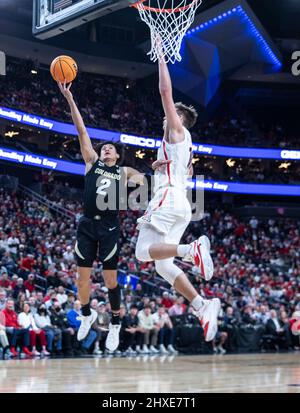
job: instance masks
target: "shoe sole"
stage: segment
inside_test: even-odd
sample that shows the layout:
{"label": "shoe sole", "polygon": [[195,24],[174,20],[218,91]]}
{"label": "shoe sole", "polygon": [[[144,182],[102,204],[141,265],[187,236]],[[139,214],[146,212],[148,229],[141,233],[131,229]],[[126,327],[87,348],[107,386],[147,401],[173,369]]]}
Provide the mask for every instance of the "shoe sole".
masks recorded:
{"label": "shoe sole", "polygon": [[210,320],[208,328],[205,338],[205,341],[208,342],[212,341],[216,335],[218,330],[217,320],[219,312],[221,307],[221,303],[219,299],[216,298],[212,300],[213,304],[213,311],[212,309],[213,314],[213,318],[214,322],[212,324]]}
{"label": "shoe sole", "polygon": [[201,236],[199,239],[200,246],[201,258],[203,262],[204,269],[204,273],[203,275],[206,281],[210,281],[213,276],[214,270],[214,266],[213,261],[210,254],[210,242],[207,236]]}
{"label": "shoe sole", "polygon": [[87,336],[88,335],[92,325],[96,320],[97,318],[97,313],[93,311],[92,312],[92,321],[90,325],[90,328],[84,337],[79,338],[79,334],[80,328],[78,331],[77,336],[77,340],[80,341],[84,340]]}

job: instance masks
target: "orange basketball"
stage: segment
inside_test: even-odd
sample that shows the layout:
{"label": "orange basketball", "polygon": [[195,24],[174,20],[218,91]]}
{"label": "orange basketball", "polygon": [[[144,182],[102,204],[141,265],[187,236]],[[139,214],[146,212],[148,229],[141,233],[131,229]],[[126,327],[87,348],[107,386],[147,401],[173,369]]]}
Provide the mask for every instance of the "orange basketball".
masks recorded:
{"label": "orange basketball", "polygon": [[66,56],[62,55],[54,59],[52,63],[51,64],[50,71],[52,76],[55,81],[59,82],[64,83],[65,79],[67,83],[68,83],[72,82],[76,77],[77,76],[78,68],[76,63],[74,59],[68,56]]}

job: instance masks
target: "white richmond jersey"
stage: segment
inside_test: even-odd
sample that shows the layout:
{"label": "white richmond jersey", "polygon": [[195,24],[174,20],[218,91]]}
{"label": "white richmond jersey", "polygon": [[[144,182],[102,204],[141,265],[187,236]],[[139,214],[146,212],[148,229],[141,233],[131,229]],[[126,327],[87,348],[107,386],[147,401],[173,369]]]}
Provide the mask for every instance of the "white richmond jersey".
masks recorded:
{"label": "white richmond jersey", "polygon": [[189,169],[192,163],[193,154],[192,149],[192,142],[190,132],[184,127],[184,133],[185,137],[183,141],[175,144],[171,144],[163,140],[162,144],[158,150],[157,157],[158,160],[172,160],[171,164],[165,166],[161,171],[157,170],[155,173],[155,178],[154,193],[162,188],[173,187],[185,192],[186,190]]}

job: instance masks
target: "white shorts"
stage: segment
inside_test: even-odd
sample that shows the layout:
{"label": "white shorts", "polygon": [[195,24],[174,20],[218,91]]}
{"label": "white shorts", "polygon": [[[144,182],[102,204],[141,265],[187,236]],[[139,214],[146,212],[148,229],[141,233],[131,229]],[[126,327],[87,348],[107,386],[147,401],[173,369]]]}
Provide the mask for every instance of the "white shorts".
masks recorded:
{"label": "white shorts", "polygon": [[185,193],[174,188],[167,188],[158,191],[150,202],[145,214],[137,220],[138,224],[138,230],[143,225],[147,224],[155,228],[161,234],[165,235],[165,242],[178,243],[191,220],[192,215],[191,211],[191,207]]}

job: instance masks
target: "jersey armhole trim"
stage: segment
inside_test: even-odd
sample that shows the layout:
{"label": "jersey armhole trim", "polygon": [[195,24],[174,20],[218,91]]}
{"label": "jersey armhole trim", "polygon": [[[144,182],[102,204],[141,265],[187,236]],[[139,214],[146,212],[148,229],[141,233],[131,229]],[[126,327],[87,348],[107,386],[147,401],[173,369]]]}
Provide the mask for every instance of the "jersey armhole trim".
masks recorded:
{"label": "jersey armhole trim", "polygon": [[[85,166],[85,176],[87,176],[93,168],[97,161],[98,163],[99,159],[100,158],[97,158],[94,163],[86,163]],[[87,168],[89,168],[88,170],[87,172]]]}

